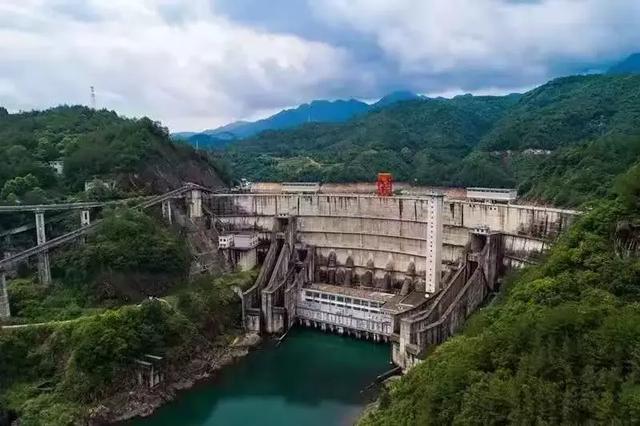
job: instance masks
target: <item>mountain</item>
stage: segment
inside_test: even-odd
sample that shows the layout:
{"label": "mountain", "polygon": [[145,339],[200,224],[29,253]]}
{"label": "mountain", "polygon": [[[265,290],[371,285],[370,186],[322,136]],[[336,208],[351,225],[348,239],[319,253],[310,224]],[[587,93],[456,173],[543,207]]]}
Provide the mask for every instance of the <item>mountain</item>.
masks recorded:
{"label": "mountain", "polygon": [[[344,123],[312,123],[294,129],[265,132],[242,143],[229,146],[225,155],[230,162],[237,177],[244,177],[256,180],[297,180],[302,179],[332,181],[373,181],[379,170],[388,170],[393,172],[397,180],[417,180],[422,183],[430,183],[442,185],[458,183],[460,160],[469,154],[477,143],[518,99],[519,94],[504,97],[472,96],[462,96],[451,99],[438,99],[422,98],[390,105]],[[501,184],[502,178],[496,175],[494,184]]]}
{"label": "mountain", "polygon": [[172,133],[171,136],[174,140],[185,140],[194,135],[199,134],[196,132],[174,132],[176,133]]}
{"label": "mountain", "polygon": [[[114,112],[105,110],[96,110],[81,106],[61,106],[47,110],[8,114],[0,113],[0,202],[20,202],[39,203],[84,194],[84,183],[97,177],[115,181],[119,193],[158,193],[179,187],[186,181],[217,187],[224,185],[209,155],[198,152],[186,145],[172,143],[167,130],[148,118],[130,119],[119,116]],[[62,173],[58,174],[52,163],[62,161]]]}
{"label": "mountain", "polygon": [[209,134],[232,134],[236,130],[241,129],[245,126],[252,124],[251,122],[240,120],[241,121],[236,121],[223,126],[221,126],[215,129],[211,129],[203,131],[202,133]]}
{"label": "mountain", "polygon": [[588,75],[559,78],[526,93],[495,126],[481,143],[486,150],[521,150],[529,148],[553,149],[570,144],[592,139],[613,133],[626,134],[630,132],[635,133],[640,127],[640,75]]}
{"label": "mountain", "polygon": [[258,180],[314,180],[335,182],[374,181],[378,171],[384,170],[393,173],[396,180],[429,185],[518,187],[520,193],[540,202],[576,206],[597,196],[605,196],[614,177],[640,156],[640,75],[593,75],[566,77],[553,80],[524,94],[493,97],[464,95],[449,99],[420,98],[379,109],[342,124],[313,123],[293,129],[267,132],[228,147],[224,155],[230,163],[235,176]]}
{"label": "mountain", "polygon": [[384,96],[377,102],[371,105],[372,108],[378,108],[385,107],[397,102],[419,99],[421,96],[409,91],[396,91]]}
{"label": "mountain", "polygon": [[[238,121],[213,129],[205,130],[199,133],[195,132],[179,132],[171,135],[176,139],[188,140],[190,144],[195,146],[197,142],[201,149],[204,146],[216,149],[223,147],[236,140],[252,137],[263,131],[289,129],[311,122],[328,123],[335,123],[344,122],[372,110],[386,107],[397,102],[418,99],[420,95],[407,91],[398,91],[386,95],[377,102],[371,105],[354,99],[330,101],[324,100],[316,100],[298,107],[281,111],[267,118],[253,122],[243,121]],[[202,136],[203,135],[213,136],[213,139]],[[226,143],[222,141],[230,141]]]}
{"label": "mountain", "polygon": [[350,100],[338,100],[334,101],[316,100],[310,103],[301,105],[295,108],[284,110],[267,118],[253,122],[239,121],[214,129],[201,132],[210,135],[217,136],[224,135],[223,138],[233,139],[242,139],[253,136],[265,130],[274,130],[291,128],[309,122],[342,122],[348,120],[357,115],[366,112],[370,106],[365,103],[352,99]]}
{"label": "mountain", "polygon": [[607,72],[609,74],[621,74],[636,73],[640,73],[640,52],[631,55],[627,57],[627,58],[611,67]]}
{"label": "mountain", "polygon": [[197,133],[183,140],[193,147],[199,150],[219,150],[224,148],[238,140],[234,136],[227,133],[213,134],[201,133]]}

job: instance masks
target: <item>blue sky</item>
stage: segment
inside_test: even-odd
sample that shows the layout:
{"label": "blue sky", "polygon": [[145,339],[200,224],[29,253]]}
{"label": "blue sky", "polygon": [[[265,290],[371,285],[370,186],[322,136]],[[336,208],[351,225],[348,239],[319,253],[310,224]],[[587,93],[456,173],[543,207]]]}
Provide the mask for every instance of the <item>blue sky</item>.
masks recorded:
{"label": "blue sky", "polygon": [[356,98],[373,100],[393,90],[404,89],[431,95],[453,95],[461,93],[496,94],[524,91],[557,76],[599,70],[635,51],[640,51],[640,1],[631,0],[174,0],[0,0],[0,104],[12,111],[38,109],[62,104],[89,104],[89,86],[96,86],[97,105],[131,116],[147,115],[164,123],[174,130],[201,130],[245,118],[252,119],[314,99]]}

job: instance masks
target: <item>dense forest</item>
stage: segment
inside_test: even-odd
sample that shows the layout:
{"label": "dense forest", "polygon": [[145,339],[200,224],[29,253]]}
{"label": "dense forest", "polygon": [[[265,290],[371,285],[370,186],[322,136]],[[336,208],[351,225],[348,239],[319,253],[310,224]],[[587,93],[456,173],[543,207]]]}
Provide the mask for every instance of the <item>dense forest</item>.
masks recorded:
{"label": "dense forest", "polygon": [[[520,96],[514,95],[507,97],[482,97],[462,96],[452,100],[440,99],[417,100],[398,103],[375,111],[365,116],[343,124],[311,124],[288,131],[265,131],[260,137],[241,142],[229,147],[227,155],[232,164],[235,175],[261,180],[285,180],[370,181],[375,178],[376,170],[391,170],[398,181],[416,179],[421,183],[436,182],[444,185],[458,182],[454,172],[460,165],[460,160],[470,154],[478,141]],[[417,161],[425,165],[417,171],[414,165]]]}
{"label": "dense forest", "polygon": [[132,360],[150,353],[164,357],[170,375],[174,365],[182,368],[191,360],[204,353],[227,348],[231,340],[239,333],[240,311],[239,300],[232,289],[236,285],[247,289],[255,279],[254,273],[237,273],[215,279],[207,275],[161,300],[148,300],[138,305],[126,305],[96,314],[83,316],[72,322],[59,322],[0,333],[0,407],[19,413],[21,425],[57,425],[84,424],[96,404],[108,396],[127,391],[135,386],[135,373]]}
{"label": "dense forest", "polygon": [[[188,146],[171,142],[166,128],[148,118],[130,119],[119,117],[114,111],[96,110],[80,106],[61,106],[47,110],[8,114],[5,108],[0,108],[0,203],[35,203],[58,200],[71,197],[115,197],[133,193],[155,193],[180,186],[183,180],[190,180],[215,186],[223,184],[216,173],[218,169],[215,158],[205,153],[198,153]],[[84,183],[96,179],[115,181],[116,189],[113,194],[83,194]],[[62,169],[60,174],[54,167],[55,161],[61,161]]]}
{"label": "dense forest", "polygon": [[89,410],[108,397],[133,387],[136,380],[132,360],[151,353],[164,357],[169,371],[203,354],[226,348],[230,340],[240,333],[240,302],[232,287],[248,288],[255,279],[255,271],[218,276],[204,275],[188,281],[191,258],[183,236],[157,219],[137,210],[119,208],[105,213],[104,218],[82,245],[57,250],[53,264],[53,285],[44,287],[35,282],[29,271],[21,272],[19,277],[8,282],[12,316],[10,323],[47,323],[9,331],[0,330],[0,419],[5,409],[18,413],[23,425],[63,425],[81,423],[91,414]]}
{"label": "dense forest", "polygon": [[[65,425],[85,421],[97,403],[134,385],[133,359],[151,353],[163,356],[169,365],[182,365],[202,353],[208,354],[225,347],[239,332],[239,300],[232,290],[233,286],[247,287],[255,278],[253,272],[218,277],[204,276],[194,281],[188,279],[191,256],[184,236],[152,215],[123,205],[118,208],[104,208],[99,214],[100,221],[83,243],[60,248],[51,255],[53,283],[47,287],[39,285],[28,263],[19,265],[16,277],[7,282],[12,317],[3,324],[45,323],[9,331],[0,330],[0,424],[9,411],[20,415],[20,425]],[[10,114],[0,108],[0,204],[10,204],[118,198],[160,193],[181,186],[186,182],[196,182],[212,187],[223,185],[224,168],[213,155],[170,141],[167,129],[147,118],[127,120],[110,111],[62,106],[50,110]],[[78,227],[77,215],[65,212],[49,217],[47,233],[52,237]],[[2,248],[14,250],[34,245],[32,232],[1,241]],[[32,214],[3,214],[0,231],[33,221]],[[94,182],[93,188],[86,190],[84,182]],[[116,186],[99,185],[99,181]]]}
{"label": "dense forest", "polygon": [[[521,194],[541,202],[573,206],[605,193],[613,178],[632,163],[639,150],[640,120],[640,75],[591,75],[559,78],[522,95],[498,97],[459,96],[452,99],[422,99],[395,104],[342,124],[311,124],[287,131],[267,131],[254,138],[229,145],[224,154],[237,178],[244,177],[259,181],[297,180],[342,182],[357,181],[373,181],[377,172],[383,170],[392,172],[396,180],[428,185],[518,187]],[[564,171],[568,163],[572,165],[567,175]]]}

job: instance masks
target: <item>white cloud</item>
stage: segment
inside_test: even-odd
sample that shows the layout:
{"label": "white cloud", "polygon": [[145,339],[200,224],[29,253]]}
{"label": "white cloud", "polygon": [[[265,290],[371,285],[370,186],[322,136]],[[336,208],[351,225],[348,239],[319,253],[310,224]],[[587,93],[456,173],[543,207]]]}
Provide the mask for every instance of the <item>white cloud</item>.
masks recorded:
{"label": "white cloud", "polygon": [[549,77],[553,67],[563,63],[598,61],[615,59],[640,47],[640,33],[637,29],[637,23],[640,18],[640,2],[617,0],[550,0],[528,1],[488,0],[327,0],[312,3],[317,14],[328,22],[357,30],[365,37],[372,37],[386,56],[397,64],[400,73],[430,75],[512,73],[521,77],[521,81],[537,81]]}
{"label": "white cloud", "polygon": [[208,127],[251,114],[254,110],[299,102],[318,95],[323,82],[338,78],[348,66],[348,55],[341,50],[320,42],[310,42],[295,36],[262,32],[229,21],[217,15],[207,1],[193,0],[186,2],[155,0],[112,0],[68,1],[22,0],[18,2],[0,0],[0,104],[15,110],[47,107],[63,103],[89,103],[89,86],[95,85],[98,106],[112,108],[129,115],[148,115],[176,129],[194,129]]}
{"label": "white cloud", "polygon": [[572,72],[615,60],[640,48],[640,1],[612,0],[335,0],[278,0],[275,12],[271,2],[258,0],[240,2],[240,13],[231,17],[223,7],[240,0],[0,0],[0,104],[12,110],[44,108],[62,103],[89,103],[89,86],[95,85],[98,105],[129,115],[145,115],[161,120],[175,130],[203,129],[319,98],[380,97],[388,91],[407,88],[423,93],[496,93],[515,87],[530,87],[563,73]]}

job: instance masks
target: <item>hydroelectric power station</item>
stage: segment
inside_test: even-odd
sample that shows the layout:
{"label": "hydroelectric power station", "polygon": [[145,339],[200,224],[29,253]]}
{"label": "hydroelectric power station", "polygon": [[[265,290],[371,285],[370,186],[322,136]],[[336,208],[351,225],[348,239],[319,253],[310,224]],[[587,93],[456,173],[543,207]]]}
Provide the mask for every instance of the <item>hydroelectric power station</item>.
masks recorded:
{"label": "hydroelectric power station", "polygon": [[[393,362],[406,370],[420,361],[428,350],[451,336],[497,287],[504,271],[534,262],[578,213],[574,211],[508,203],[514,197],[509,191],[474,188],[468,197],[451,197],[437,193],[398,196],[386,191],[385,196],[342,192],[326,193],[316,185],[281,185],[278,191],[221,193],[189,183],[183,188],[140,201],[136,208],[157,208],[168,223],[185,228],[193,254],[193,274],[205,271],[214,263],[222,261],[242,270],[262,263],[255,285],[241,293],[244,326],[248,331],[280,335],[296,324],[391,344]],[[83,238],[99,222],[90,220],[89,210],[101,208],[105,203],[74,203],[76,204],[4,207],[2,211],[34,211],[38,245],[0,260],[0,317],[10,316],[5,277],[18,262],[37,257],[42,284],[50,283],[49,251],[65,243]],[[46,239],[44,213],[53,210],[80,210],[80,229],[50,240]]]}
{"label": "hydroelectric power station", "polygon": [[[291,189],[273,193],[211,194],[202,199],[206,208],[229,233],[254,233],[269,245],[259,275],[253,287],[242,293],[244,324],[247,330],[272,334],[282,334],[295,324],[391,343],[393,362],[405,370],[419,362],[429,348],[442,342],[454,333],[471,313],[495,290],[504,271],[532,263],[548,246],[576,215],[575,211],[466,199],[449,199],[440,194],[408,196],[380,196],[364,194],[297,192]],[[492,191],[477,188],[472,191],[479,198]],[[505,196],[505,192],[497,191],[498,198]]]}

